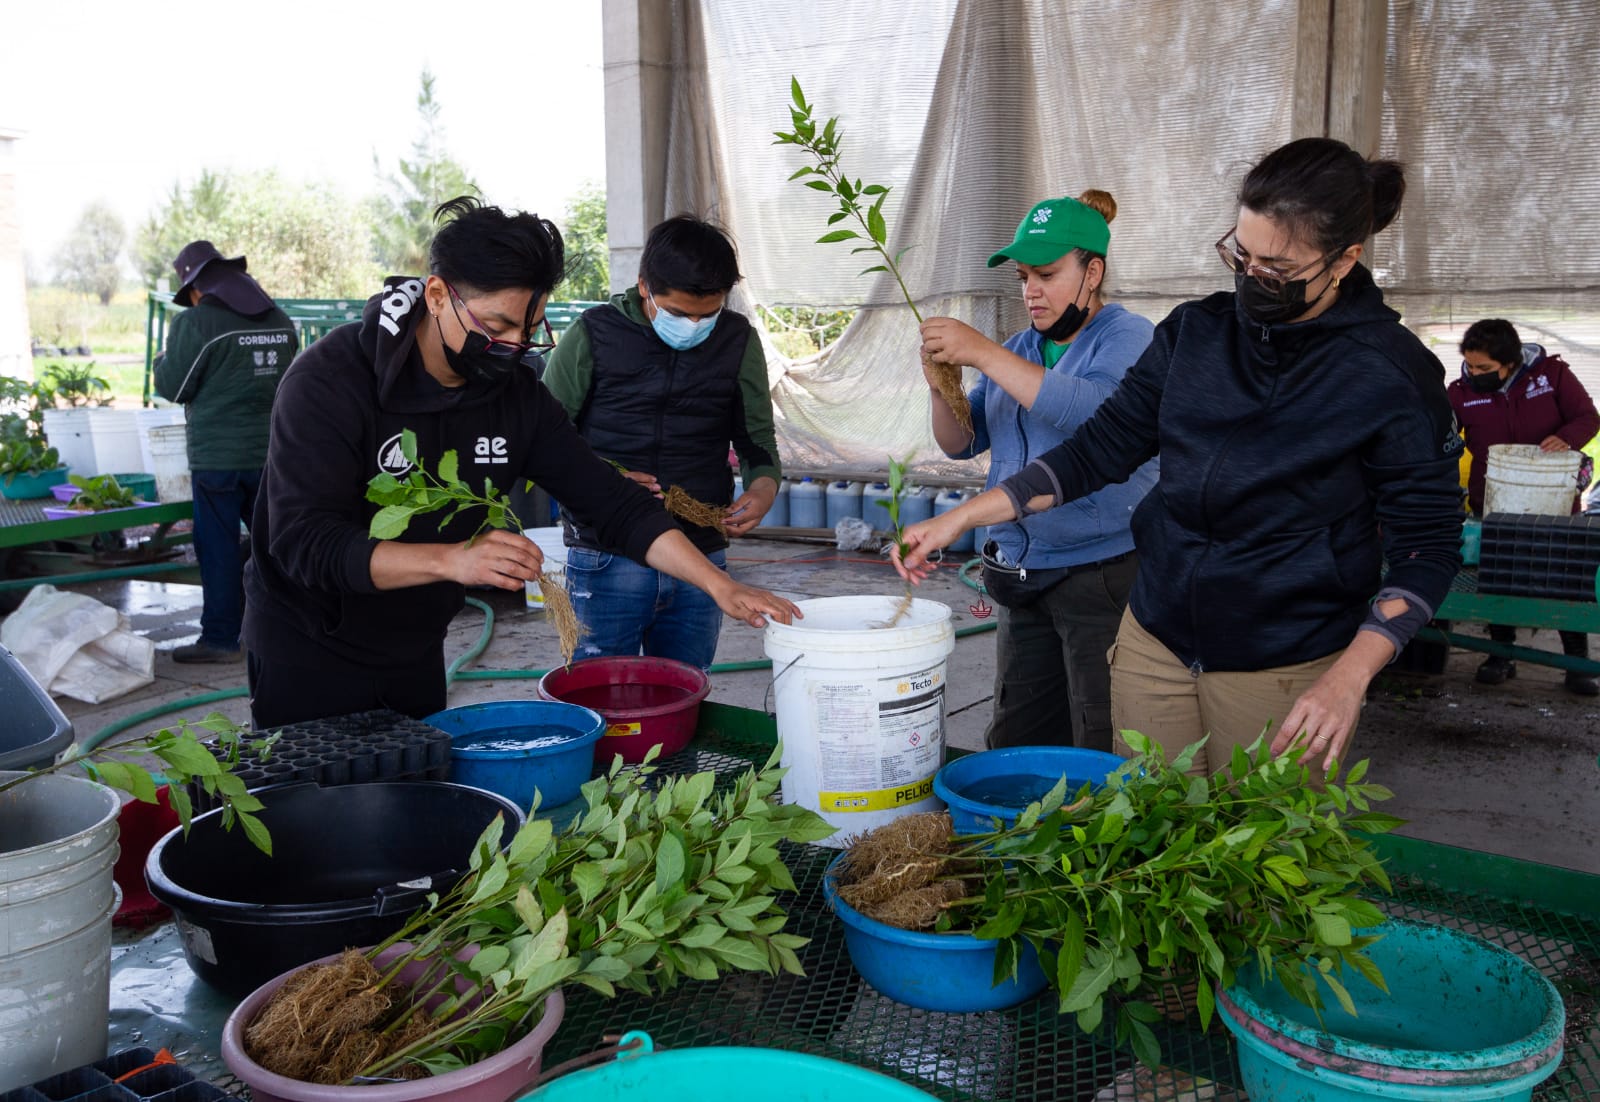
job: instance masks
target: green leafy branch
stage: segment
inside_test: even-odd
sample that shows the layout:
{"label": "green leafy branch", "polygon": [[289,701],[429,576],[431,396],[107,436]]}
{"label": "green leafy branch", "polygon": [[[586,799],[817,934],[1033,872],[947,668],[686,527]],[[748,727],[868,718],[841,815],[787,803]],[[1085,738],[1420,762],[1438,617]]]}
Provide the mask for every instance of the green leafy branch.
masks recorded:
{"label": "green leafy branch", "polygon": [[[157,804],[159,783],[167,784],[169,802],[187,836],[194,813],[187,786],[195,782],[222,805],[221,826],[231,830],[236,822],[255,846],[270,856],[272,850],[269,830],[253,813],[264,807],[235,773],[246,751],[259,760],[266,761],[279,736],[251,737],[250,729],[237,725],[220,713],[213,712],[199,721],[181,720],[173,727],[87,750],[75,742],[56,763],[0,783],[0,794],[26,783],[36,777],[80,769],[94,780],[125,792],[144,803]],[[125,755],[147,754],[159,759],[161,778]],[[215,754],[204,743],[209,738],[221,754]]]}
{"label": "green leafy branch", "polygon": [[418,456],[415,432],[408,429],[401,433],[400,447],[411,467],[403,479],[382,471],[370,480],[366,492],[367,500],[381,506],[370,522],[369,533],[375,539],[396,539],[407,530],[413,517],[448,509],[438,526],[441,531],[460,514],[471,509],[484,509],[484,516],[469,542],[490,528],[522,530],[522,525],[504,492],[498,491],[491,480],[485,479],[482,494],[460,479],[458,457],[454,449],[444,452],[434,473],[428,472]]}
{"label": "green leafy branch", "polygon": [[466,979],[467,992],[449,995],[427,1013],[435,1027],[428,1035],[362,1071],[364,1076],[383,1076],[408,1063],[421,1064],[436,1074],[468,1065],[502,1048],[532,1022],[549,991],[566,983],[581,984],[609,998],[621,988],[647,995],[671,988],[684,979],[708,981],[739,970],[804,975],[797,952],[808,940],[783,931],[787,920],[777,896],[797,889],[780,853],[780,843],[813,842],[834,832],[815,812],[778,802],[778,752],[760,770],[749,770],[719,794],[714,773],[657,777],[653,765],[625,769],[617,758],[607,773],[581,788],[588,811],[558,835],[548,820],[531,817],[502,851],[498,819],[477,841],[468,876],[447,894],[430,896],[429,906],[368,957],[405,941],[411,947],[383,973],[387,985],[411,962],[428,967],[387,1017],[386,1030],[400,1027],[432,997],[454,991],[457,978]]}
{"label": "green leafy branch", "polygon": [[799,146],[817,162],[794,171],[789,180],[803,180],[806,187],[834,196],[840,208],[827,218],[829,226],[851,219],[859,229],[842,228],[829,231],[817,239],[819,243],[855,241],[866,242],[852,248],[852,253],[877,253],[882,261],[864,269],[860,275],[886,271],[893,276],[919,325],[922,317],[898,267],[906,248],[891,256],[887,247],[888,230],[881,208],[891,189],[881,184],[864,184],[860,177],[852,181],[839,165],[841,134],[837,117],[829,117],[819,130],[811,105],[805,99],[797,78],[791,77],[791,132],[776,131],[774,144]]}

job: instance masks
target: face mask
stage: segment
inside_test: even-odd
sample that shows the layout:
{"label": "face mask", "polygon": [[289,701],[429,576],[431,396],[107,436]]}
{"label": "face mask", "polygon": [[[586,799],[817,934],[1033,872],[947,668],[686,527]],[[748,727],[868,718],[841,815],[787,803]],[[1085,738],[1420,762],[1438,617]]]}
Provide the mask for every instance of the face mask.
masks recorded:
{"label": "face mask", "polygon": [[650,301],[656,312],[651,322],[653,329],[663,342],[675,350],[689,350],[704,342],[711,334],[721,311],[697,321],[669,313],[657,305],[651,294]]}
{"label": "face mask", "polygon": [[[482,333],[475,330],[469,330],[460,351],[454,350],[444,340],[440,327],[440,337],[446,361],[451,370],[470,384],[487,385],[497,383],[507,378],[518,364],[518,357],[510,355],[497,355],[489,350],[489,339]],[[436,328],[440,324],[435,316]]]}
{"label": "face mask", "polygon": [[[1078,304],[1075,296],[1073,302],[1064,308],[1058,319],[1045,330],[1038,330],[1043,338],[1055,342],[1060,342],[1073,335],[1084,324],[1089,314],[1087,307]],[[1080,282],[1079,296],[1087,278],[1087,266]]]}
{"label": "face mask", "polygon": [[1277,293],[1266,289],[1256,279],[1241,273],[1235,276],[1236,290],[1241,306],[1248,317],[1262,325],[1278,324],[1305,313],[1313,304],[1305,302],[1306,280],[1289,280]]}
{"label": "face mask", "polygon": [[1499,371],[1478,374],[1470,373],[1466,376],[1469,387],[1474,391],[1481,394],[1487,394],[1496,392],[1500,390],[1504,381],[1500,376]]}

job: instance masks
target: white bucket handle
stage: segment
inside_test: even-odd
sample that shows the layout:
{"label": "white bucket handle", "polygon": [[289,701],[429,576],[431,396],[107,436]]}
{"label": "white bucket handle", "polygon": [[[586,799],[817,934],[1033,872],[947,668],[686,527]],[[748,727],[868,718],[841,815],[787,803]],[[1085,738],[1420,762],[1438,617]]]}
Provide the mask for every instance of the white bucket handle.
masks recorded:
{"label": "white bucket handle", "polygon": [[768,706],[772,690],[779,678],[804,657],[806,653],[802,652],[789,661],[781,670],[777,671],[767,685],[763,697],[763,711],[769,715],[774,714]]}

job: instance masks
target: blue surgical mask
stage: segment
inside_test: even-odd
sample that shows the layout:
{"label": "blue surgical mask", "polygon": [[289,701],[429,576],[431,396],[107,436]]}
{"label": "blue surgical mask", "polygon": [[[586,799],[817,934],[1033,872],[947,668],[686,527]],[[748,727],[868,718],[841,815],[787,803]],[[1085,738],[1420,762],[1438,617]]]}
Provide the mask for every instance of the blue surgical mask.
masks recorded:
{"label": "blue surgical mask", "polygon": [[669,313],[658,306],[650,294],[650,301],[655,310],[651,325],[662,341],[675,350],[689,350],[704,342],[710,335],[722,311],[697,321]]}

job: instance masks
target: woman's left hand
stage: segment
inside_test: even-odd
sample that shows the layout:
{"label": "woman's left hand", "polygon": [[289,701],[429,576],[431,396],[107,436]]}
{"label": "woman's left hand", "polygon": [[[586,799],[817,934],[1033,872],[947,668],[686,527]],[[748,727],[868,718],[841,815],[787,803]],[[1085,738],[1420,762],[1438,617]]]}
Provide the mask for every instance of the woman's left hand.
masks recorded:
{"label": "woman's left hand", "polygon": [[922,338],[921,353],[926,361],[976,367],[981,371],[985,352],[995,346],[993,342],[970,326],[953,318],[932,316],[923,322],[920,330]]}
{"label": "woman's left hand", "polygon": [[1307,747],[1302,760],[1311,765],[1320,755],[1322,772],[1329,773],[1343,760],[1358,720],[1369,679],[1358,670],[1336,663],[1295,701],[1271,745],[1272,754],[1280,755],[1297,746]]}
{"label": "woman's left hand", "polygon": [[1540,442],[1539,446],[1543,452],[1558,452],[1570,450],[1570,447],[1566,441],[1559,436],[1555,435],[1550,435]]}

